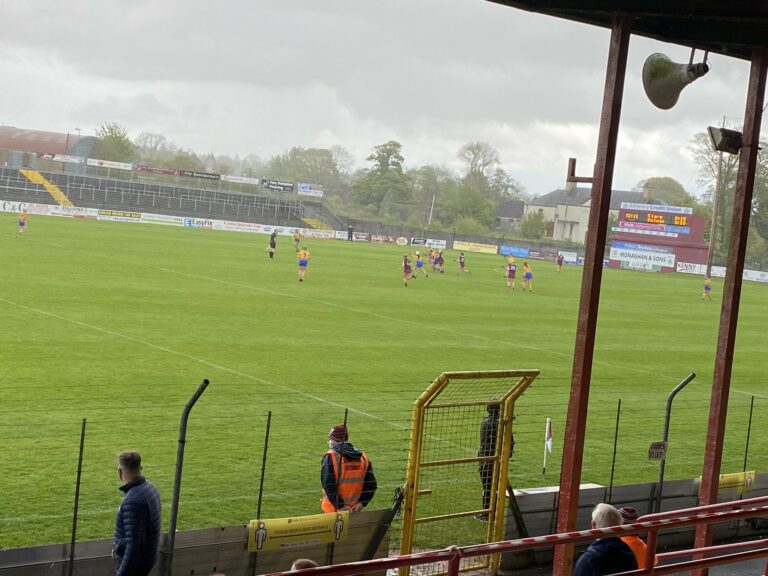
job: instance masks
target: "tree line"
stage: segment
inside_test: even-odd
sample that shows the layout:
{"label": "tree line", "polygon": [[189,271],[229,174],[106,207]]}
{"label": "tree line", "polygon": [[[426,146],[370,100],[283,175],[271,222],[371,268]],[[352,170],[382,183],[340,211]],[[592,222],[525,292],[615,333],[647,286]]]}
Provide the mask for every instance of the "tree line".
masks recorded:
{"label": "tree line", "polygon": [[[460,147],[456,154],[462,165],[460,173],[434,164],[407,169],[402,144],[393,140],[374,146],[367,158],[365,167],[354,169],[355,159],[346,149],[338,145],[327,149],[295,147],[265,160],[253,154],[238,156],[202,154],[179,147],[160,134],[143,132],[134,140],[130,139],[125,128],[118,123],[106,122],[98,130],[94,156],[106,160],[144,163],[154,166],[253,177],[261,177],[322,185],[325,191],[324,200],[332,211],[347,217],[397,223],[427,230],[482,234],[494,233],[496,208],[508,199],[525,201],[530,198],[522,184],[504,170],[497,150],[485,142],[469,142]],[[705,190],[700,198],[689,192],[674,178],[654,176],[640,181],[633,189],[671,205],[688,206],[707,220],[707,236],[711,230],[712,204],[716,188],[720,153],[713,150],[706,132],[693,136],[689,150],[698,170],[698,184]],[[755,265],[761,265],[768,252],[768,157],[765,145],[761,145],[755,182],[747,259]],[[723,154],[715,228],[716,234],[715,261],[724,264],[730,240],[730,223],[738,162],[738,155]],[[549,224],[538,214],[533,214],[520,222],[519,233],[524,237],[535,239],[543,236]]]}
{"label": "tree line", "polygon": [[406,169],[402,145],[394,140],[375,146],[366,160],[368,166],[354,170],[354,157],[340,145],[327,149],[294,147],[265,161],[252,153],[244,157],[198,153],[178,147],[160,134],[142,133],[134,140],[130,139],[125,128],[117,123],[107,122],[96,131],[97,143],[93,153],[99,159],[148,164],[152,166],[197,171],[209,171],[221,174],[267,178],[323,185],[325,193],[324,200],[331,210],[347,217],[391,222],[434,231],[449,230],[466,233],[491,233],[495,227],[496,208],[504,201],[527,198],[524,187],[503,169],[497,150],[485,142],[469,142],[457,150],[457,158],[463,162],[464,170],[458,174],[444,167],[429,165]]}

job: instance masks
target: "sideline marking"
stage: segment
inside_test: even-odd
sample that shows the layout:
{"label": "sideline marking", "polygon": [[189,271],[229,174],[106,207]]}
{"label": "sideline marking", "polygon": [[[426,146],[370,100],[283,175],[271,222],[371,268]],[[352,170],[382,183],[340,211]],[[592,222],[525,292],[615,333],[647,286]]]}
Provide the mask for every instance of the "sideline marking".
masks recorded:
{"label": "sideline marking", "polygon": [[[326,306],[359,314],[363,314],[381,319],[410,325],[456,335],[461,337],[478,339],[498,344],[502,343],[511,347],[559,356],[572,359],[573,355],[568,353],[548,350],[538,347],[511,342],[482,335],[470,334],[461,332],[441,326],[436,326],[417,321],[387,316],[383,314],[364,309],[359,309],[316,298],[292,294],[287,294],[249,284],[245,284],[199,274],[193,274],[155,265],[122,259],[117,259],[97,253],[91,255],[129,264],[159,270],[170,274],[192,278],[255,291],[279,297],[291,298],[297,300],[322,304]],[[593,359],[593,365],[597,365],[636,372],[645,375],[651,374],[663,378],[673,380],[667,373],[644,368],[616,364],[603,360],[597,360]]]}
{"label": "sideline marking", "polygon": [[730,389],[730,390],[737,393],[752,396],[758,397],[764,399],[768,399],[768,396],[756,393],[741,390],[733,388]]}
{"label": "sideline marking", "polygon": [[[412,320],[393,317],[363,309],[359,309],[316,298],[291,294],[286,294],[248,284],[244,284],[198,274],[192,274],[150,264],[129,262],[134,265],[140,265],[173,274],[256,291],[280,297],[292,298],[309,302],[323,304],[327,306],[359,314],[363,314],[390,321],[397,322],[456,335],[460,337],[484,340],[497,344],[501,343],[516,348],[555,355],[567,358],[572,358],[572,354],[556,351],[547,350],[543,348],[511,342],[482,335],[465,333],[441,326],[430,325],[425,323]],[[610,367],[634,371],[643,374],[652,374],[672,379],[667,373],[653,371],[648,369],[621,365],[602,360],[597,360],[592,363]]]}
{"label": "sideline marking", "polygon": [[389,420],[355,408],[349,407],[303,391],[249,374],[200,358],[143,340],[139,338],[63,316],[19,303],[0,297],[0,302],[4,302],[22,309],[70,323],[106,334],[131,341],[135,343],[167,353],[179,356],[212,368],[248,379],[266,385],[272,386],[317,401],[356,413],[387,424],[400,430],[409,429],[393,423]]}

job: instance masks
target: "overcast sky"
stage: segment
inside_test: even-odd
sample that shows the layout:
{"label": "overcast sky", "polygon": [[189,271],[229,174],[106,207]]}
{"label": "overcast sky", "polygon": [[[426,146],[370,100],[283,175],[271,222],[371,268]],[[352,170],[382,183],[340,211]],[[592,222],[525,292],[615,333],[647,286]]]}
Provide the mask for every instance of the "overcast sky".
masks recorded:
{"label": "overcast sky", "polygon": [[[577,157],[579,175],[590,175],[595,156],[609,35],[609,30],[532,14],[480,0],[223,0],[208,2],[134,0],[127,2],[7,0],[3,4],[4,31],[0,37],[0,71],[4,80],[0,96],[0,124],[34,129],[91,134],[105,121],[120,122],[134,138],[144,131],[160,133],[179,146],[201,152],[247,155],[252,152],[265,160],[294,146],[316,147],[344,146],[355,158],[357,167],[366,166],[365,157],[375,145],[394,139],[401,143],[408,168],[433,163],[460,171],[456,151],[467,141],[485,141],[498,150],[504,169],[536,196],[563,186],[568,157]],[[664,52],[677,62],[687,62],[691,50],[633,36],[631,40],[614,189],[629,189],[648,176],[672,176],[690,192],[700,191],[688,146],[694,134],[722,121],[742,125],[749,63],[711,54],[709,74],[684,90],[675,109],[660,111],[647,102],[640,79],[643,62],[652,52]]]}

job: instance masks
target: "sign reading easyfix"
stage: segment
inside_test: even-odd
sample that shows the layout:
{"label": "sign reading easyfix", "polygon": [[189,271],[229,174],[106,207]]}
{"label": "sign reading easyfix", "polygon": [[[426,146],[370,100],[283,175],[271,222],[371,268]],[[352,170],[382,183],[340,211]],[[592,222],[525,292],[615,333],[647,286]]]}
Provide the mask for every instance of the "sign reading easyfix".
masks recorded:
{"label": "sign reading easyfix", "polygon": [[257,520],[252,520],[249,527],[248,552],[288,549],[342,541],[347,538],[349,529],[349,511],[288,518]]}

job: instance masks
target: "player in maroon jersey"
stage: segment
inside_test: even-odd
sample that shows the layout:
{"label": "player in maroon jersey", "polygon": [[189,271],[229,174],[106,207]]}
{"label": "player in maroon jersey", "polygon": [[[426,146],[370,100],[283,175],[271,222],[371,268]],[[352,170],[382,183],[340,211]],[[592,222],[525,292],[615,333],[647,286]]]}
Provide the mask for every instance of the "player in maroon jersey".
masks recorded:
{"label": "player in maroon jersey", "polygon": [[506,281],[508,289],[514,291],[515,289],[515,280],[517,267],[515,261],[513,257],[508,256],[506,259]]}
{"label": "player in maroon jersey", "polygon": [[408,280],[412,278],[413,276],[411,264],[407,254],[404,254],[402,264],[402,276],[405,288],[408,284]]}

